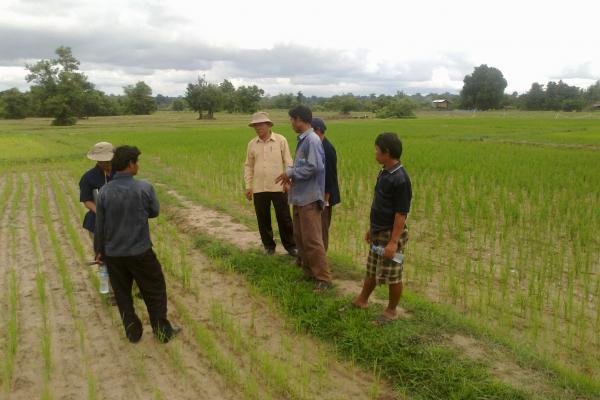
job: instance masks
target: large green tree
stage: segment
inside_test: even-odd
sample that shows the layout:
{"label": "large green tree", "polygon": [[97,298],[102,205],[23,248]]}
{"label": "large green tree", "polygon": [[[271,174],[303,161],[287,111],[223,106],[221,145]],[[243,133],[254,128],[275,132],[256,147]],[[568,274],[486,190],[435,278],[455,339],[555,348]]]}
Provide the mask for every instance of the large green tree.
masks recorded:
{"label": "large green tree", "polygon": [[461,103],[463,108],[475,108],[485,110],[499,108],[503,99],[504,91],[507,86],[507,82],[502,73],[499,69],[482,64],[474,69],[473,74],[465,76],[463,88],[461,92]]}
{"label": "large green tree", "polygon": [[156,103],[152,95],[152,89],[144,81],[140,81],[133,85],[129,85],[124,88],[125,95],[124,104],[126,113],[137,115],[147,115],[153,113],[157,109]]}
{"label": "large green tree", "polygon": [[223,101],[223,93],[220,87],[216,84],[210,83],[203,77],[199,77],[196,84],[189,83],[188,85],[185,98],[191,109],[199,113],[198,119],[203,119],[203,111],[207,111],[207,119],[214,119],[214,112],[218,111],[221,109]]}
{"label": "large green tree", "polygon": [[33,102],[39,107],[40,114],[54,117],[53,125],[74,125],[79,117],[83,116],[83,100],[87,92],[93,90],[93,85],[88,82],[86,77],[79,69],[80,62],[73,56],[70,47],[61,46],[55,50],[56,58],[48,60],[41,60],[35,64],[25,66],[30,71],[26,78],[27,82],[32,83],[31,95],[35,98]]}
{"label": "large green tree", "polygon": [[236,111],[244,113],[252,113],[256,112],[259,108],[259,103],[261,98],[264,94],[264,90],[259,88],[255,85],[251,86],[242,86],[236,89],[235,93],[235,97]]}
{"label": "large green tree", "polygon": [[28,101],[26,93],[21,93],[17,88],[13,88],[0,93],[0,102],[2,105],[0,115],[7,119],[22,119],[27,116],[28,108]]}

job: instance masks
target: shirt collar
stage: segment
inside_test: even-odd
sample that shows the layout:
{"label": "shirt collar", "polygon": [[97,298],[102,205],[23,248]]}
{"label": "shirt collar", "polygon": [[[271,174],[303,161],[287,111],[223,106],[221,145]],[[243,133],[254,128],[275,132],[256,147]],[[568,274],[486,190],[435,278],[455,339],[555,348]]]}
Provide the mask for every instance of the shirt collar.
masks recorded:
{"label": "shirt collar", "polygon": [[314,132],[313,128],[311,127],[300,135],[298,137],[298,141],[300,141],[304,139],[309,135]]}
{"label": "shirt collar", "polygon": [[133,178],[133,175],[129,173],[121,172],[116,172],[113,178],[114,179],[122,179]]}
{"label": "shirt collar", "polygon": [[[271,131],[269,139],[264,142],[275,141],[274,137],[274,133],[272,132]],[[256,139],[256,143],[258,143],[262,142],[262,141],[257,135]]]}
{"label": "shirt collar", "polygon": [[388,170],[384,168],[383,169],[382,171],[388,172],[389,174],[393,174],[402,168],[403,166],[400,162],[393,167],[391,168],[393,169]]}

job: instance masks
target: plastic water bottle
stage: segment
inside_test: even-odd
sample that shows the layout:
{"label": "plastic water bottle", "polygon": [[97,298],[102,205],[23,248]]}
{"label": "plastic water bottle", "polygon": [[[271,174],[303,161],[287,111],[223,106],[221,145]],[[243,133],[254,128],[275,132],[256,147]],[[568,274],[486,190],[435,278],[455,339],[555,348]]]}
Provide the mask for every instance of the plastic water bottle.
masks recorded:
{"label": "plastic water bottle", "polygon": [[[371,248],[372,251],[380,256],[384,255],[385,250],[383,246],[377,246],[373,244]],[[393,261],[400,264],[403,263],[404,255],[400,252],[396,252],[392,260]]]}
{"label": "plastic water bottle", "polygon": [[107,268],[105,264],[101,264],[100,266],[99,264],[99,277],[100,283],[99,290],[101,294],[108,294],[109,292],[109,278]]}

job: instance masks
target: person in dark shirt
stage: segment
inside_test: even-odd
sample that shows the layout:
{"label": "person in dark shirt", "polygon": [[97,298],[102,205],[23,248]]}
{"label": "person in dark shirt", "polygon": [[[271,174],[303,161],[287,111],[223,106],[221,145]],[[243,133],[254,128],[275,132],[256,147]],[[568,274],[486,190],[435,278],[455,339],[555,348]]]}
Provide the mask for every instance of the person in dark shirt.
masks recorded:
{"label": "person in dark shirt", "polygon": [[370,216],[370,228],[364,236],[369,245],[381,246],[384,250],[383,256],[371,249],[368,256],[366,275],[361,293],[352,303],[355,307],[368,308],[368,299],[377,285],[385,284],[389,285],[389,300],[388,305],[380,316],[373,322],[377,325],[383,325],[393,321],[398,318],[396,309],[402,293],[403,252],[408,239],[408,233],[406,221],[410,208],[412,196],[412,190],[410,178],[400,161],[400,157],[402,153],[402,143],[395,133],[382,133],[375,139],[375,158],[383,167],[378,176]]}
{"label": "person in dark shirt", "polygon": [[113,156],[113,144],[106,142],[98,142],[87,154],[87,158],[91,160],[96,161],[96,165],[85,173],[81,178],[79,183],[80,189],[80,201],[88,210],[84,217],[83,224],[83,228],[88,231],[93,241],[93,235],[95,227],[96,211],[96,201],[95,196],[100,189],[112,179],[113,175],[111,164]]}
{"label": "person in dark shirt", "polygon": [[337,156],[335,148],[325,136],[325,132],[327,128],[322,118],[314,117],[311,124],[316,134],[321,138],[325,155],[325,183],[324,206],[322,213],[323,242],[326,251],[328,250],[329,238],[329,231],[332,219],[333,207],[341,202],[338,180],[337,169]]}
{"label": "person in dark shirt", "polygon": [[138,158],[141,153],[135,146],[121,146],[116,148],[112,164],[116,172],[112,181],[100,190],[97,201],[97,213],[94,245],[98,261],[105,261],[127,337],[131,342],[138,342],[141,338],[143,329],[141,321],[135,312],[131,293],[133,281],[137,283],[147,308],[153,332],[159,341],[166,343],[181,330],[172,326],[167,318],[167,300],[166,285],[161,265],[152,248],[150,237],[148,219],[157,217],[159,213],[159,203],[152,186],[145,181],[133,179],[139,170]]}

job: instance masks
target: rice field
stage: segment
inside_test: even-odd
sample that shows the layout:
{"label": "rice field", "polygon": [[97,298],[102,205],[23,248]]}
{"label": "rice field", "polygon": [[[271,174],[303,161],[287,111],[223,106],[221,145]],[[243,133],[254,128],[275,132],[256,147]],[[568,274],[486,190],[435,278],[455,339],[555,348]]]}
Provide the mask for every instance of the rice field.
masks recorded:
{"label": "rice field", "polygon": [[[169,282],[171,309],[190,337],[173,345],[165,352],[149,340],[140,347],[129,347],[120,337],[120,320],[109,306],[98,307],[97,278],[93,271],[82,266],[91,256],[89,240],[79,226],[83,210],[78,203],[77,179],[90,164],[83,155],[97,141],[137,145],[142,151],[140,178],[161,183],[202,204],[223,211],[256,230],[252,206],[244,199],[242,165],[248,140],[255,134],[246,125],[247,116],[219,114],[216,121],[196,121],[193,113],[159,113],[146,117],[91,118],[71,128],[50,128],[48,120],[0,121],[0,226],[2,311],[0,321],[1,388],[15,398],[38,397],[48,399],[73,394],[81,398],[115,398],[108,395],[138,395],[152,393],[154,398],[174,398],[164,389],[171,388],[183,398],[193,398],[177,380],[180,373],[192,388],[204,385],[193,371],[201,371],[214,378],[215,398],[306,398],[334,392],[325,382],[345,366],[330,367],[338,362],[323,355],[302,366],[301,352],[282,337],[275,352],[249,327],[258,325],[256,310],[264,305],[259,296],[246,293],[248,318],[236,320],[232,297],[238,290],[214,283],[221,273],[195,267],[207,263],[174,223],[160,219],[153,226],[153,238]],[[336,207],[330,235],[330,256],[335,263],[351,264],[360,272],[368,252],[362,238],[367,227],[374,183],[379,168],[374,159],[373,141],[383,131],[396,131],[405,143],[402,161],[413,181],[413,207],[408,222],[410,234],[405,271],[405,290],[458,313],[482,328],[535,354],[562,370],[599,382],[600,376],[600,115],[581,113],[497,113],[425,113],[413,120],[371,120],[339,119],[325,113],[329,138],[337,150],[342,203]],[[286,136],[293,150],[296,141],[284,112],[274,112],[275,131]],[[373,387],[377,379],[367,373],[356,393],[386,392]],[[61,380],[73,364],[78,365],[75,386]],[[127,370],[136,371],[125,384],[118,377]],[[108,382],[119,383],[122,392],[108,392]],[[208,280],[217,286],[206,294],[202,284]],[[161,378],[159,364],[169,365],[169,372]],[[112,372],[102,368],[115,363],[123,366]],[[108,334],[99,327],[112,326]]]}

